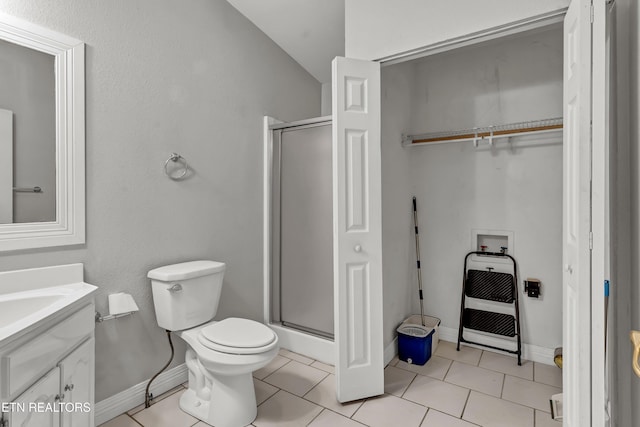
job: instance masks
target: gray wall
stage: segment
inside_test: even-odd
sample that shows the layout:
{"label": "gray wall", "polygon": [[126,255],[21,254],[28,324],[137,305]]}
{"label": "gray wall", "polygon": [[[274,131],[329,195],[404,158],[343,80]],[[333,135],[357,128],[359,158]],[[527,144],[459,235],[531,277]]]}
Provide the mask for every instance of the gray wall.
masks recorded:
{"label": "gray wall", "polygon": [[[85,263],[85,280],[100,287],[96,298],[98,311],[106,312],[106,294],[122,291],[132,293],[141,309],[137,315],[96,325],[96,402],[149,378],[168,359],[169,351],[164,331],[156,325],[149,282],[145,277],[148,270],[166,264],[196,259],[210,259],[227,262],[227,270],[217,318],[233,315],[261,320],[263,309],[262,262],[262,116],[268,114],[290,122],[320,114],[320,84],[224,0],[194,0],[86,1],[1,0],[1,11],[83,40],[86,44],[87,187],[87,243],[83,246],[4,254],[0,258],[0,269],[7,270],[76,262]],[[187,158],[194,173],[186,181],[172,182],[163,173],[163,164],[173,150]],[[183,361],[184,346],[179,343],[174,365]]]}
{"label": "gray wall", "polygon": [[55,177],[55,101],[54,56],[0,40],[0,104],[0,108],[13,111],[14,130],[13,171],[15,187],[31,187],[38,186],[42,188],[42,193],[13,193],[13,222],[30,222],[55,221],[56,212]]}
{"label": "gray wall", "polygon": [[[410,100],[415,89],[414,66],[411,62],[382,68],[381,73],[382,95],[381,141],[382,201],[383,299],[384,343],[386,348],[396,336],[396,330],[399,324],[411,314],[420,313],[413,309],[418,296],[416,276],[416,258],[414,241],[412,207],[411,201],[413,186],[410,180],[409,161],[412,152],[401,145],[401,134],[408,130],[411,114]],[[424,201],[418,200],[419,209]]]}
{"label": "gray wall", "polygon": [[475,33],[481,33],[490,28],[497,27],[566,8],[571,0],[459,0],[451,1],[429,0],[345,0],[345,52],[348,57],[373,60],[453,39]]}
{"label": "gray wall", "polygon": [[[629,283],[631,288],[630,309],[631,315],[629,328],[640,330],[640,181],[640,150],[638,146],[640,139],[640,59],[638,54],[640,47],[640,35],[638,27],[640,23],[640,8],[637,1],[630,1],[629,28],[629,52],[630,73],[628,94],[630,103],[630,110],[629,125],[630,133],[629,143],[630,147],[631,195],[631,248],[630,255],[631,275]],[[633,409],[632,425],[640,425],[640,407],[636,404],[640,398],[640,379],[633,375],[631,376],[632,392],[629,400]],[[628,341],[623,339],[620,351],[627,357],[632,352]],[[629,364],[625,364],[627,368],[620,373],[620,378],[625,378],[630,375]],[[629,333],[623,329],[624,337]],[[620,393],[621,400],[625,394]]]}
{"label": "gray wall", "polygon": [[[521,280],[518,284],[521,296],[520,309],[523,343],[552,349],[562,344],[562,154],[562,133],[530,137],[528,143],[514,138],[512,146],[504,139],[498,141],[495,148],[489,149],[486,143],[476,149],[471,142],[443,144],[429,147],[413,147],[410,166],[416,194],[425,206],[420,215],[423,232],[423,279],[425,283],[426,309],[442,320],[442,326],[457,328],[459,323],[460,273],[465,253],[478,247],[471,242],[472,229],[506,230],[514,232],[514,241],[509,250],[518,262],[520,278],[541,279],[543,288],[539,299],[526,298]],[[558,117],[562,117],[562,28],[464,49],[427,59],[417,66],[417,82],[413,104],[412,132],[447,130]]]}
{"label": "gray wall", "polygon": [[613,78],[611,90],[613,111],[611,121],[611,219],[612,223],[611,236],[612,247],[611,260],[611,294],[609,318],[608,339],[609,378],[612,406],[612,425],[620,427],[640,425],[640,409],[636,403],[640,397],[640,379],[632,374],[631,365],[632,348],[629,338],[629,329],[640,329],[640,311],[637,307],[640,301],[639,284],[640,274],[638,265],[640,236],[639,219],[640,185],[638,169],[640,161],[637,143],[640,133],[638,117],[639,84],[640,80],[638,62],[640,11],[636,0],[617,0],[613,9],[612,20]]}
{"label": "gray wall", "polygon": [[619,276],[612,289],[616,304],[616,331],[614,340],[618,363],[615,378],[617,398],[614,409],[619,418],[616,425],[623,427],[640,424],[640,407],[636,404],[640,398],[640,379],[633,375],[631,369],[631,357],[632,347],[628,338],[629,329],[640,330],[640,157],[638,146],[640,136],[640,106],[640,66],[639,62],[640,36],[638,27],[640,22],[640,9],[636,0],[620,0],[616,6],[617,32],[618,99],[617,126],[619,133],[617,164],[619,177],[618,190],[619,194],[617,238],[618,264]]}

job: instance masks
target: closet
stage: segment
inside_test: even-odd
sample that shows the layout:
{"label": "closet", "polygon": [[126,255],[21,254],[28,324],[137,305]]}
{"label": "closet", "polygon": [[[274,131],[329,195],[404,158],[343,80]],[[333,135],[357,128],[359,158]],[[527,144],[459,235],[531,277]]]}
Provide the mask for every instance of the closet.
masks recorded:
{"label": "closet", "polygon": [[[455,342],[457,337],[463,264],[467,252],[481,250],[483,240],[507,246],[507,253],[517,259],[523,347],[525,359],[552,364],[554,348],[562,345],[562,292],[563,46],[563,26],[555,25],[509,36],[382,68],[382,177],[384,305],[386,342],[393,338],[394,326],[408,314],[417,313],[417,297],[410,211],[412,195],[418,198],[425,313],[442,319],[441,339]],[[522,281],[527,278],[540,279],[543,289],[539,298],[527,298]],[[480,334],[473,340],[501,346],[496,337]],[[510,272],[510,265],[496,259],[494,271]],[[478,258],[469,261],[473,268],[486,268]],[[481,300],[476,308],[484,308]]]}

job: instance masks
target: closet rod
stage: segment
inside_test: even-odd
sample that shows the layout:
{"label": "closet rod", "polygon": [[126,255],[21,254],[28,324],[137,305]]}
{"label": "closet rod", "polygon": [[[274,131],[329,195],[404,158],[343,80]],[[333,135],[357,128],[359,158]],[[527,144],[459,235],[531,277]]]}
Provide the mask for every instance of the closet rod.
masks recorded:
{"label": "closet rod", "polygon": [[471,140],[475,142],[488,139],[491,144],[493,138],[498,138],[556,131],[563,129],[563,122],[562,118],[554,118],[541,120],[475,128],[456,131],[442,132],[436,132],[417,135],[408,135],[403,140],[403,144],[408,146],[416,144],[424,144],[454,142]]}

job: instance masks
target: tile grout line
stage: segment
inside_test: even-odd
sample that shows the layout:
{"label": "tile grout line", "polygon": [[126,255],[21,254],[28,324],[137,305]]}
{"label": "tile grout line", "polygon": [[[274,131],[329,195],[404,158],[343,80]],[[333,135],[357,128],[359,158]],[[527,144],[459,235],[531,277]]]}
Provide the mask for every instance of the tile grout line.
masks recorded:
{"label": "tile grout line", "polygon": [[551,413],[537,408],[536,408],[525,405],[505,399],[499,398],[495,396],[476,390],[472,390],[483,395],[489,397],[503,401],[507,403],[513,404],[524,408],[530,409],[534,411],[534,417],[535,415],[535,411],[537,410],[548,414]]}
{"label": "tile grout line", "polygon": [[132,418],[134,417],[130,415],[126,413],[125,413],[127,416],[128,417],[135,423],[141,426],[141,427],[145,427],[134,418]]}
{"label": "tile grout line", "polygon": [[450,359],[451,361],[448,368],[447,369],[444,376],[443,377],[441,381],[445,382],[445,379],[450,371],[452,367],[454,362],[455,362],[454,360]]}
{"label": "tile grout line", "polygon": [[367,425],[359,422],[359,421],[351,419],[351,418],[332,410],[329,408],[324,407],[322,408],[337,415],[348,419],[359,424],[363,426],[369,427],[371,427]]}
{"label": "tile grout line", "polygon": [[430,407],[426,407],[427,411],[426,409],[425,413],[422,418],[418,426],[423,426],[421,425],[425,422],[424,421],[431,410],[431,408]]}
{"label": "tile grout line", "polygon": [[326,408],[323,407],[323,406],[317,405],[323,409],[317,414],[317,415],[313,417],[314,418],[305,425],[308,426],[314,422],[324,411]]}
{"label": "tile grout line", "polygon": [[306,400],[312,403],[317,404],[309,400],[304,397],[305,396],[314,389],[331,374],[325,371],[318,368],[313,367],[310,365],[306,365],[301,362],[296,361],[304,366],[310,367],[325,375],[310,389],[301,396],[287,390],[281,388],[273,384],[266,381],[266,378],[274,374],[279,370],[288,364],[288,363],[284,365],[280,368],[260,381],[264,382],[270,385],[279,389],[280,390],[284,390],[296,396]]}
{"label": "tile grout line", "polygon": [[[484,427],[480,425],[470,421],[466,420],[461,417],[460,418],[456,418],[467,423],[471,425],[479,427]],[[436,412],[442,413],[442,414],[450,416],[454,417],[453,416],[445,412],[436,410],[437,409],[432,409]],[[465,405],[465,410],[466,408],[466,403]],[[432,410],[431,408],[430,410]]]}
{"label": "tile grout line", "polygon": [[464,413],[465,411],[470,398],[470,395],[472,390],[470,389],[468,389],[469,391],[466,398],[464,406],[459,418],[461,420],[463,420]]}
{"label": "tile grout line", "polygon": [[321,407],[326,408],[324,405],[321,405],[306,398],[306,396],[319,386],[330,374],[325,371],[321,371],[326,373],[326,375],[319,381],[309,390],[303,395],[298,397]]}
{"label": "tile grout line", "polygon": [[[365,398],[360,405],[353,414],[348,418],[351,419],[354,421],[358,422],[358,421],[352,418],[361,410],[364,405],[370,398]],[[384,396],[384,393],[383,394]]]}
{"label": "tile grout line", "polygon": [[267,378],[274,374],[284,367],[290,363],[293,359],[290,359],[284,356],[280,355],[282,357],[289,360],[286,363],[279,367],[275,370],[264,377],[264,378],[261,379],[257,378],[260,380],[266,383],[275,387],[277,387],[265,380]]}
{"label": "tile grout line", "polygon": [[[419,375],[421,375],[417,373],[414,373],[414,375],[412,379],[404,390],[399,397],[405,400],[409,400],[404,398],[404,396],[410,387],[414,382],[418,376]],[[406,372],[410,372],[412,371],[408,371]],[[402,369],[400,368],[399,368],[397,369]]]}

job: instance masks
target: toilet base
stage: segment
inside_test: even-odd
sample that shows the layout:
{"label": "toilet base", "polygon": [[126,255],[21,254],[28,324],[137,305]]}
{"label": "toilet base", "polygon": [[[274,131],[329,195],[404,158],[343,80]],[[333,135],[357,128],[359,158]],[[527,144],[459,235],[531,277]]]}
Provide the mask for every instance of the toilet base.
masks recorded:
{"label": "toilet base", "polygon": [[196,390],[192,389],[190,380],[190,388],[181,396],[179,405],[183,411],[203,421],[216,427],[243,427],[249,425],[256,419],[257,409],[253,379],[251,373],[242,375],[213,377],[211,385],[211,391],[209,400],[198,398]]}

